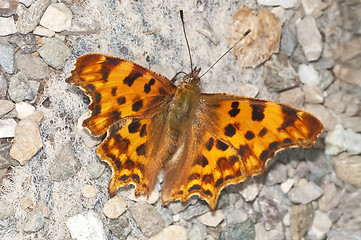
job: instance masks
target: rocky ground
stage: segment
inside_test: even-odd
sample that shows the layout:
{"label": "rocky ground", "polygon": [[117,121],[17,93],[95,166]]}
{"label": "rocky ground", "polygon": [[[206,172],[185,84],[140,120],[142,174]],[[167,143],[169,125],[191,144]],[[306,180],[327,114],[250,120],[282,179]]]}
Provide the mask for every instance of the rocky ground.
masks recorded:
{"label": "rocky ground", "polygon": [[[0,4],[0,227],[0,239],[237,239],[361,239],[361,113],[360,109],[361,91],[361,27],[361,1],[299,0],[189,1],[127,1],[107,0],[63,1],[39,0],[2,0]],[[185,204],[175,202],[164,206],[159,199],[161,183],[148,198],[135,198],[132,186],[119,190],[116,196],[110,199],[107,188],[111,173],[109,166],[99,161],[94,148],[102,140],[90,136],[81,126],[82,119],[86,119],[88,99],[81,90],[64,82],[74,65],[75,59],[87,53],[98,52],[128,59],[171,78],[179,71],[189,72],[189,60],[178,11],[181,7],[185,13],[185,22],[194,64],[205,70],[223,53],[229,48],[229,40],[235,37],[233,17],[242,6],[252,9],[262,9],[274,14],[281,27],[281,41],[268,48],[269,37],[256,48],[246,48],[246,53],[240,53],[239,49],[223,58],[202,80],[202,92],[224,92],[279,101],[307,110],[317,116],[326,127],[312,150],[296,149],[282,151],[269,163],[267,172],[235,186],[229,186],[222,191],[216,211],[211,212],[205,202],[193,198]],[[264,63],[245,65],[244,58],[262,55],[266,60],[273,51],[277,52]],[[255,24],[250,18],[242,18],[244,28],[249,28]]]}

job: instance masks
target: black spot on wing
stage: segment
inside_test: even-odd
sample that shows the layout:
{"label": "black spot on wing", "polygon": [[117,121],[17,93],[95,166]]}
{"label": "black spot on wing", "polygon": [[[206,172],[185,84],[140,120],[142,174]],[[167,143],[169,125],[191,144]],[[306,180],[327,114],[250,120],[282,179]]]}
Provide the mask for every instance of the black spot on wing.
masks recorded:
{"label": "black spot on wing", "polygon": [[199,191],[201,188],[201,186],[197,184],[194,185],[188,189],[189,194],[190,193],[194,191]]}
{"label": "black spot on wing", "polygon": [[129,133],[133,133],[138,132],[141,124],[140,125],[139,121],[132,121],[132,123],[128,125],[128,129]]}
{"label": "black spot on wing", "polygon": [[228,124],[225,128],[225,135],[231,137],[235,135],[236,131],[235,127],[231,124]]}
{"label": "black spot on wing", "polygon": [[225,143],[219,140],[217,140],[216,145],[217,149],[221,150],[222,151],[226,151],[227,150],[229,146]]}
{"label": "black spot on wing", "polygon": [[245,138],[248,140],[252,140],[255,136],[253,132],[251,131],[247,131],[245,135]]}
{"label": "black spot on wing", "polygon": [[101,106],[98,104],[94,105],[93,105],[92,109],[91,107],[92,111],[92,115],[95,116],[99,115],[101,112]]}
{"label": "black spot on wing", "polygon": [[252,120],[255,121],[261,121],[263,120],[265,116],[264,114],[265,106],[266,106],[264,102],[260,101],[262,102],[252,103],[251,101],[250,106],[252,109]]}
{"label": "black spot on wing", "polygon": [[212,148],[214,143],[214,139],[211,137],[210,137],[205,146],[208,151],[210,151]]}
{"label": "black spot on wing", "polygon": [[117,103],[120,105],[124,104],[126,101],[125,97],[118,97],[117,99]]}
{"label": "black spot on wing", "polygon": [[98,104],[99,103],[100,103],[102,96],[99,92],[94,92],[93,96],[94,102]]}
{"label": "black spot on wing", "polygon": [[142,126],[139,133],[141,138],[142,137],[143,137],[147,135],[146,126],[146,124],[142,125]]}
{"label": "black spot on wing", "polygon": [[137,112],[143,107],[143,100],[139,100],[137,101],[132,104],[132,111]]}
{"label": "black spot on wing", "polygon": [[263,128],[262,129],[258,134],[259,137],[263,137],[267,132],[267,130],[265,127]]}
{"label": "black spot on wing", "polygon": [[225,181],[221,178],[220,178],[216,181],[215,186],[217,188]]}
{"label": "black spot on wing", "polygon": [[124,77],[123,83],[129,86],[130,87],[131,87],[136,79],[143,76],[143,74],[141,72],[133,70],[125,79]]}
{"label": "black spot on wing", "polygon": [[265,162],[265,161],[271,157],[270,154],[271,153],[267,150],[264,150],[260,155],[260,157],[259,157],[261,161]]}
{"label": "black spot on wing", "polygon": [[111,95],[114,96],[116,96],[117,87],[113,87],[111,91]]}
{"label": "black spot on wing", "polygon": [[146,151],[145,146],[146,145],[143,144],[139,145],[136,149],[136,151],[138,156],[145,155]]}

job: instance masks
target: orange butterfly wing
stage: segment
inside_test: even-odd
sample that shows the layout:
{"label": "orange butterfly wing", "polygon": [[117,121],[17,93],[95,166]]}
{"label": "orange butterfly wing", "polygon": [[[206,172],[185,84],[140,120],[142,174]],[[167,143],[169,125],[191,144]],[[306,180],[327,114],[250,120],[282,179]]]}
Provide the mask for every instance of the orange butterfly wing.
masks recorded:
{"label": "orange butterfly wing", "polygon": [[162,198],[165,203],[179,198],[183,203],[192,195],[197,195],[208,202],[210,208],[214,210],[221,190],[229,184],[238,184],[247,178],[264,172],[267,161],[273,157],[280,150],[293,147],[311,147],[324,128],[318,119],[306,112],[280,103],[226,94],[201,94],[199,107],[194,121],[189,144],[193,147],[180,157],[188,160],[181,160],[184,164],[183,169],[179,171],[179,176],[177,180],[170,179],[174,172],[165,175]]}

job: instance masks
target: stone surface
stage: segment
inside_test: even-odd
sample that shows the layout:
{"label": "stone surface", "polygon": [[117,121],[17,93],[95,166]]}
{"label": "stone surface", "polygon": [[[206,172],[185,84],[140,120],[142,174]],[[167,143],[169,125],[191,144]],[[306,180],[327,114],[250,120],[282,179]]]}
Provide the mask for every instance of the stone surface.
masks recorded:
{"label": "stone surface", "polygon": [[294,184],[295,183],[294,179],[287,179],[286,181],[280,184],[280,185],[282,192],[285,192],[283,193],[287,194]]}
{"label": "stone surface", "polygon": [[316,71],[312,65],[301,64],[299,67],[298,71],[300,80],[303,83],[312,86],[318,85],[320,82],[320,78],[317,71]]}
{"label": "stone surface", "polygon": [[175,225],[171,225],[163,229],[158,234],[148,239],[151,240],[164,240],[168,239],[177,240],[187,240],[188,238],[187,229],[182,226]]}
{"label": "stone surface", "polygon": [[256,97],[258,93],[259,92],[257,87],[251,84],[243,84],[240,88],[240,90],[239,95],[247,97]]}
{"label": "stone surface", "polygon": [[207,236],[206,229],[207,229],[206,226],[203,225],[196,221],[192,224],[192,226],[189,231],[188,235],[188,239],[191,240],[205,240]]}
{"label": "stone surface", "polygon": [[34,112],[30,114],[27,118],[28,119],[39,124],[41,124],[44,118],[44,114],[43,112],[39,110],[35,110]]}
{"label": "stone surface", "polygon": [[[4,17],[8,17],[14,14],[15,13],[17,8],[19,4],[17,0],[4,0],[0,1],[0,16]],[[1,26],[0,28],[1,30]]]}
{"label": "stone surface", "polygon": [[17,125],[15,131],[14,142],[11,148],[10,153],[11,157],[19,161],[22,166],[28,161],[41,149],[43,145],[42,140],[39,129],[38,124],[30,120],[25,119],[20,121]]}
{"label": "stone surface", "polygon": [[299,78],[296,71],[292,67],[289,62],[287,55],[281,52],[281,53],[272,56],[270,60],[265,63],[265,67],[263,73],[264,82],[267,88],[271,91],[281,91],[292,88],[300,84]]}
{"label": "stone surface", "polygon": [[76,175],[76,173],[80,170],[81,166],[81,164],[79,160],[75,157],[73,148],[72,148],[70,144],[66,144],[59,152],[56,156],[54,160],[50,163],[49,170],[51,178],[54,181],[62,181],[72,177]]}
{"label": "stone surface", "polygon": [[33,79],[41,79],[49,77],[49,72],[48,65],[38,56],[36,56],[32,54],[18,54],[16,57],[16,61],[17,67],[20,71],[24,73],[28,78]]}
{"label": "stone surface", "polygon": [[72,17],[72,12],[68,9],[64,3],[52,3],[46,10],[41,18],[40,23],[42,26],[55,32],[60,32],[66,30],[70,30]]}
{"label": "stone surface", "polygon": [[305,94],[305,102],[308,103],[314,104],[323,103],[324,99],[322,90],[317,86],[311,86],[306,84],[304,85],[303,86],[303,91]]}
{"label": "stone surface", "polygon": [[324,106],[328,108],[329,109],[333,110],[336,114],[340,114],[344,112],[346,108],[346,103],[344,100],[344,94],[341,92],[336,92],[328,95],[325,100]]}
{"label": "stone surface", "polygon": [[307,204],[314,200],[318,199],[323,193],[323,190],[319,186],[312,182],[307,182],[307,183],[301,186],[296,186],[288,192],[288,196],[291,201],[295,203]]}
{"label": "stone surface", "polygon": [[65,65],[65,61],[69,58],[71,53],[69,49],[63,42],[63,41],[58,38],[45,38],[42,47],[40,47],[38,51],[40,55],[44,60],[47,64],[56,69],[62,69]]}
{"label": "stone surface", "polygon": [[305,94],[304,93],[300,88],[297,87],[295,88],[284,91],[280,94],[280,102],[299,108],[303,108],[302,107],[304,103]]}
{"label": "stone surface", "polygon": [[311,228],[313,220],[315,214],[311,202],[310,204],[304,205],[295,205],[291,206],[290,213],[290,229],[291,239],[294,240],[301,240],[310,228]]}
{"label": "stone surface", "polygon": [[285,182],[287,179],[287,166],[281,163],[276,163],[278,164],[274,164],[267,174],[266,177],[266,185],[271,186],[275,185],[276,184]]}
{"label": "stone surface", "polygon": [[[10,43],[17,49],[17,53],[22,54],[30,54],[35,52],[39,48],[38,44],[38,40],[36,38],[33,33],[23,34],[21,34],[17,32],[18,33],[12,34],[14,35],[9,36],[8,41]],[[35,70],[36,72],[36,69],[32,69]]]}
{"label": "stone surface", "polygon": [[326,212],[338,206],[341,199],[341,194],[338,192],[334,183],[328,183],[322,186],[322,187],[324,194],[318,200],[319,209],[324,212]]}
{"label": "stone surface", "polygon": [[97,192],[95,187],[91,185],[87,184],[85,185],[84,185],[82,189],[83,195],[87,198],[91,198],[95,197]]}
{"label": "stone surface", "polygon": [[318,29],[314,18],[310,16],[307,16],[302,19],[297,20],[296,23],[296,27],[297,31],[298,41],[300,44],[308,61],[314,61],[318,59],[321,55],[323,46],[322,43],[322,38],[320,33]]}
{"label": "stone surface", "polygon": [[298,43],[297,37],[288,24],[284,24],[282,30],[281,40],[280,45],[280,51],[285,53],[286,55],[290,57],[293,53]]}
{"label": "stone surface", "polygon": [[15,212],[15,209],[12,203],[5,199],[0,199],[0,220],[4,220],[12,216],[14,216]]}
{"label": "stone surface", "polygon": [[281,0],[257,0],[258,4],[268,6],[280,6],[284,8],[298,8],[300,5],[300,0],[285,0],[287,1]]}
{"label": "stone surface", "polygon": [[330,131],[327,135],[325,139],[326,146],[325,153],[329,155],[336,155],[341,152],[346,151],[351,154],[360,154],[361,152],[361,144],[357,144],[361,142],[361,134],[356,133],[349,129],[344,129],[341,124],[340,126],[338,123],[333,131]]}
{"label": "stone surface", "polygon": [[225,212],[225,220],[228,227],[234,227],[244,222],[248,219],[248,215],[245,211],[244,209],[232,209],[231,211],[227,212]]}
{"label": "stone surface", "polygon": [[19,17],[16,23],[17,31],[23,34],[26,34],[34,30],[36,26],[37,26],[44,11],[50,4],[52,0],[38,0],[31,4],[30,7],[23,11]]}
{"label": "stone surface", "polygon": [[310,235],[315,235],[317,239],[324,239],[327,233],[331,228],[332,224],[331,220],[328,218],[327,214],[326,214],[319,210],[316,210],[311,229],[310,230],[308,233]]}
{"label": "stone surface", "polygon": [[28,7],[36,0],[19,0],[19,2],[23,4],[27,7]]}
{"label": "stone surface", "polygon": [[197,218],[198,221],[207,226],[213,227],[217,227],[224,219],[225,216],[221,210],[215,210],[217,211],[209,212],[205,213],[198,217]]}
{"label": "stone surface", "polygon": [[48,29],[42,26],[38,26],[34,29],[33,34],[35,35],[47,37],[53,37],[55,34],[55,32]]}
{"label": "stone surface", "polygon": [[163,217],[159,214],[153,206],[145,202],[138,202],[136,203],[130,207],[130,211],[137,224],[138,228],[139,227],[145,236],[150,237],[156,234],[162,230],[165,225],[165,221]]}
{"label": "stone surface", "polygon": [[95,161],[93,162],[89,162],[91,163],[87,164],[87,170],[91,177],[95,179],[99,178],[103,173],[105,169],[105,165],[99,162],[100,161]]}
{"label": "stone surface", "polygon": [[7,95],[8,85],[7,81],[4,75],[4,73],[0,72],[0,99],[2,99]]}
{"label": "stone surface", "polygon": [[107,240],[106,235],[104,230],[102,221],[101,220],[97,214],[92,211],[89,211],[91,212],[79,214],[72,217],[69,217],[66,222],[67,227],[73,239],[82,240]]}
{"label": "stone surface", "polygon": [[348,66],[345,64],[340,63],[340,64],[337,63],[334,67],[333,69],[335,74],[337,78],[345,82],[353,84],[357,84],[357,85],[361,86],[361,81],[359,77],[361,74],[361,70],[359,69]]}
{"label": "stone surface", "polygon": [[188,220],[195,217],[203,214],[209,211],[209,207],[205,205],[202,205],[198,206],[191,206],[187,208],[187,209],[180,213],[182,219]]}
{"label": "stone surface", "polygon": [[34,99],[36,95],[35,95],[27,78],[21,71],[10,78],[9,88],[8,92],[11,99],[15,102],[21,102],[27,100],[32,100]]}
{"label": "stone surface", "polygon": [[114,235],[115,236],[120,239],[126,239],[132,230],[130,223],[127,217],[123,214],[117,219],[108,219],[108,225],[109,229]]}
{"label": "stone surface", "polygon": [[250,178],[252,179],[249,179],[243,184],[241,189],[239,192],[242,196],[247,202],[252,201],[256,198],[260,191],[262,187],[262,182],[255,180],[255,178]]}
{"label": "stone surface", "polygon": [[320,182],[321,182],[323,177],[328,174],[332,172],[334,170],[332,164],[332,159],[322,151],[315,149],[309,149],[305,151],[305,158],[310,172],[311,173],[304,177],[308,177],[309,181]]}
{"label": "stone surface", "polygon": [[0,118],[11,111],[15,108],[15,104],[12,101],[0,99],[0,107],[1,105],[0,112]]}
{"label": "stone surface", "polygon": [[32,105],[26,102],[17,102],[15,108],[17,114],[17,118],[22,120],[27,118],[28,117],[33,113],[35,112],[35,107]]}
{"label": "stone surface", "polygon": [[327,108],[322,105],[318,104],[306,104],[305,106],[305,110],[316,116],[321,122],[326,130],[329,131],[334,129],[337,123],[337,121],[334,115],[330,113],[330,112]]}
{"label": "stone surface", "polygon": [[25,222],[23,226],[23,230],[26,232],[36,232],[42,229],[45,225],[45,223],[46,221],[42,212],[40,209],[37,208],[35,209],[29,213],[25,220]]}
{"label": "stone surface", "polygon": [[4,69],[6,73],[11,74],[13,74],[15,70],[14,53],[14,49],[12,46],[0,44],[0,66]]}
{"label": "stone surface", "polygon": [[232,23],[228,29],[228,42],[231,47],[248,29],[252,29],[252,34],[250,34],[234,47],[233,51],[235,56],[237,56],[241,69],[245,67],[252,67],[254,68],[265,61],[270,58],[272,54],[278,52],[281,33],[281,25],[272,13],[262,10],[251,10],[242,6],[235,14]]}
{"label": "stone surface", "polygon": [[255,238],[254,223],[250,220],[248,220],[240,224],[233,228],[222,231],[222,232],[219,239],[222,240],[240,240],[238,239],[247,240],[254,240]]}
{"label": "stone surface", "polygon": [[322,10],[328,5],[324,2],[321,1],[323,0],[301,0],[302,6],[303,9],[306,15],[309,15],[315,18],[315,19],[322,15]]}
{"label": "stone surface", "polygon": [[141,202],[145,201],[149,203],[149,204],[153,204],[158,201],[158,200],[160,196],[160,192],[159,185],[156,185],[148,197],[144,195],[142,195],[136,196],[135,192],[135,188],[132,188],[128,191],[127,198],[134,201]]}
{"label": "stone surface", "polygon": [[0,17],[0,36],[6,36],[15,33],[17,31],[16,28],[15,23],[13,17]]}
{"label": "stone surface", "polygon": [[349,156],[346,154],[341,154],[335,158],[334,165],[337,176],[342,180],[349,183],[353,184],[358,187],[361,187],[361,156],[357,155],[353,156]]}
{"label": "stone surface", "polygon": [[103,211],[104,215],[111,219],[116,219],[124,213],[127,209],[127,205],[125,201],[122,197],[118,196],[115,196],[111,198],[104,204]]}

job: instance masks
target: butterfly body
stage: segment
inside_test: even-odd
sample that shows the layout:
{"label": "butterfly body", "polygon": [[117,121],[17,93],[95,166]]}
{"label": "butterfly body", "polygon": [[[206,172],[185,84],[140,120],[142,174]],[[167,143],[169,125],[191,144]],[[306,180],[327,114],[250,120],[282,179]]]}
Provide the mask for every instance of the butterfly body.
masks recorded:
{"label": "butterfly body", "polygon": [[319,120],[307,112],[280,103],[228,94],[211,94],[199,93],[199,68],[186,75],[178,87],[165,77],[130,61],[101,54],[88,54],[77,59],[74,70],[66,81],[81,87],[91,99],[90,110],[92,115],[82,123],[92,134],[97,135],[107,132],[107,137],[96,149],[101,160],[108,163],[113,172],[108,191],[112,196],[119,187],[131,184],[135,185],[137,194],[149,195],[155,185],[159,172],[164,168],[164,178],[162,188],[162,200],[165,204],[174,200],[187,201],[191,195],[197,195],[202,199],[206,200],[212,210],[215,208],[221,190],[228,185],[237,184],[253,176],[264,172],[267,161],[282,149],[294,147],[311,147],[324,127]]}

